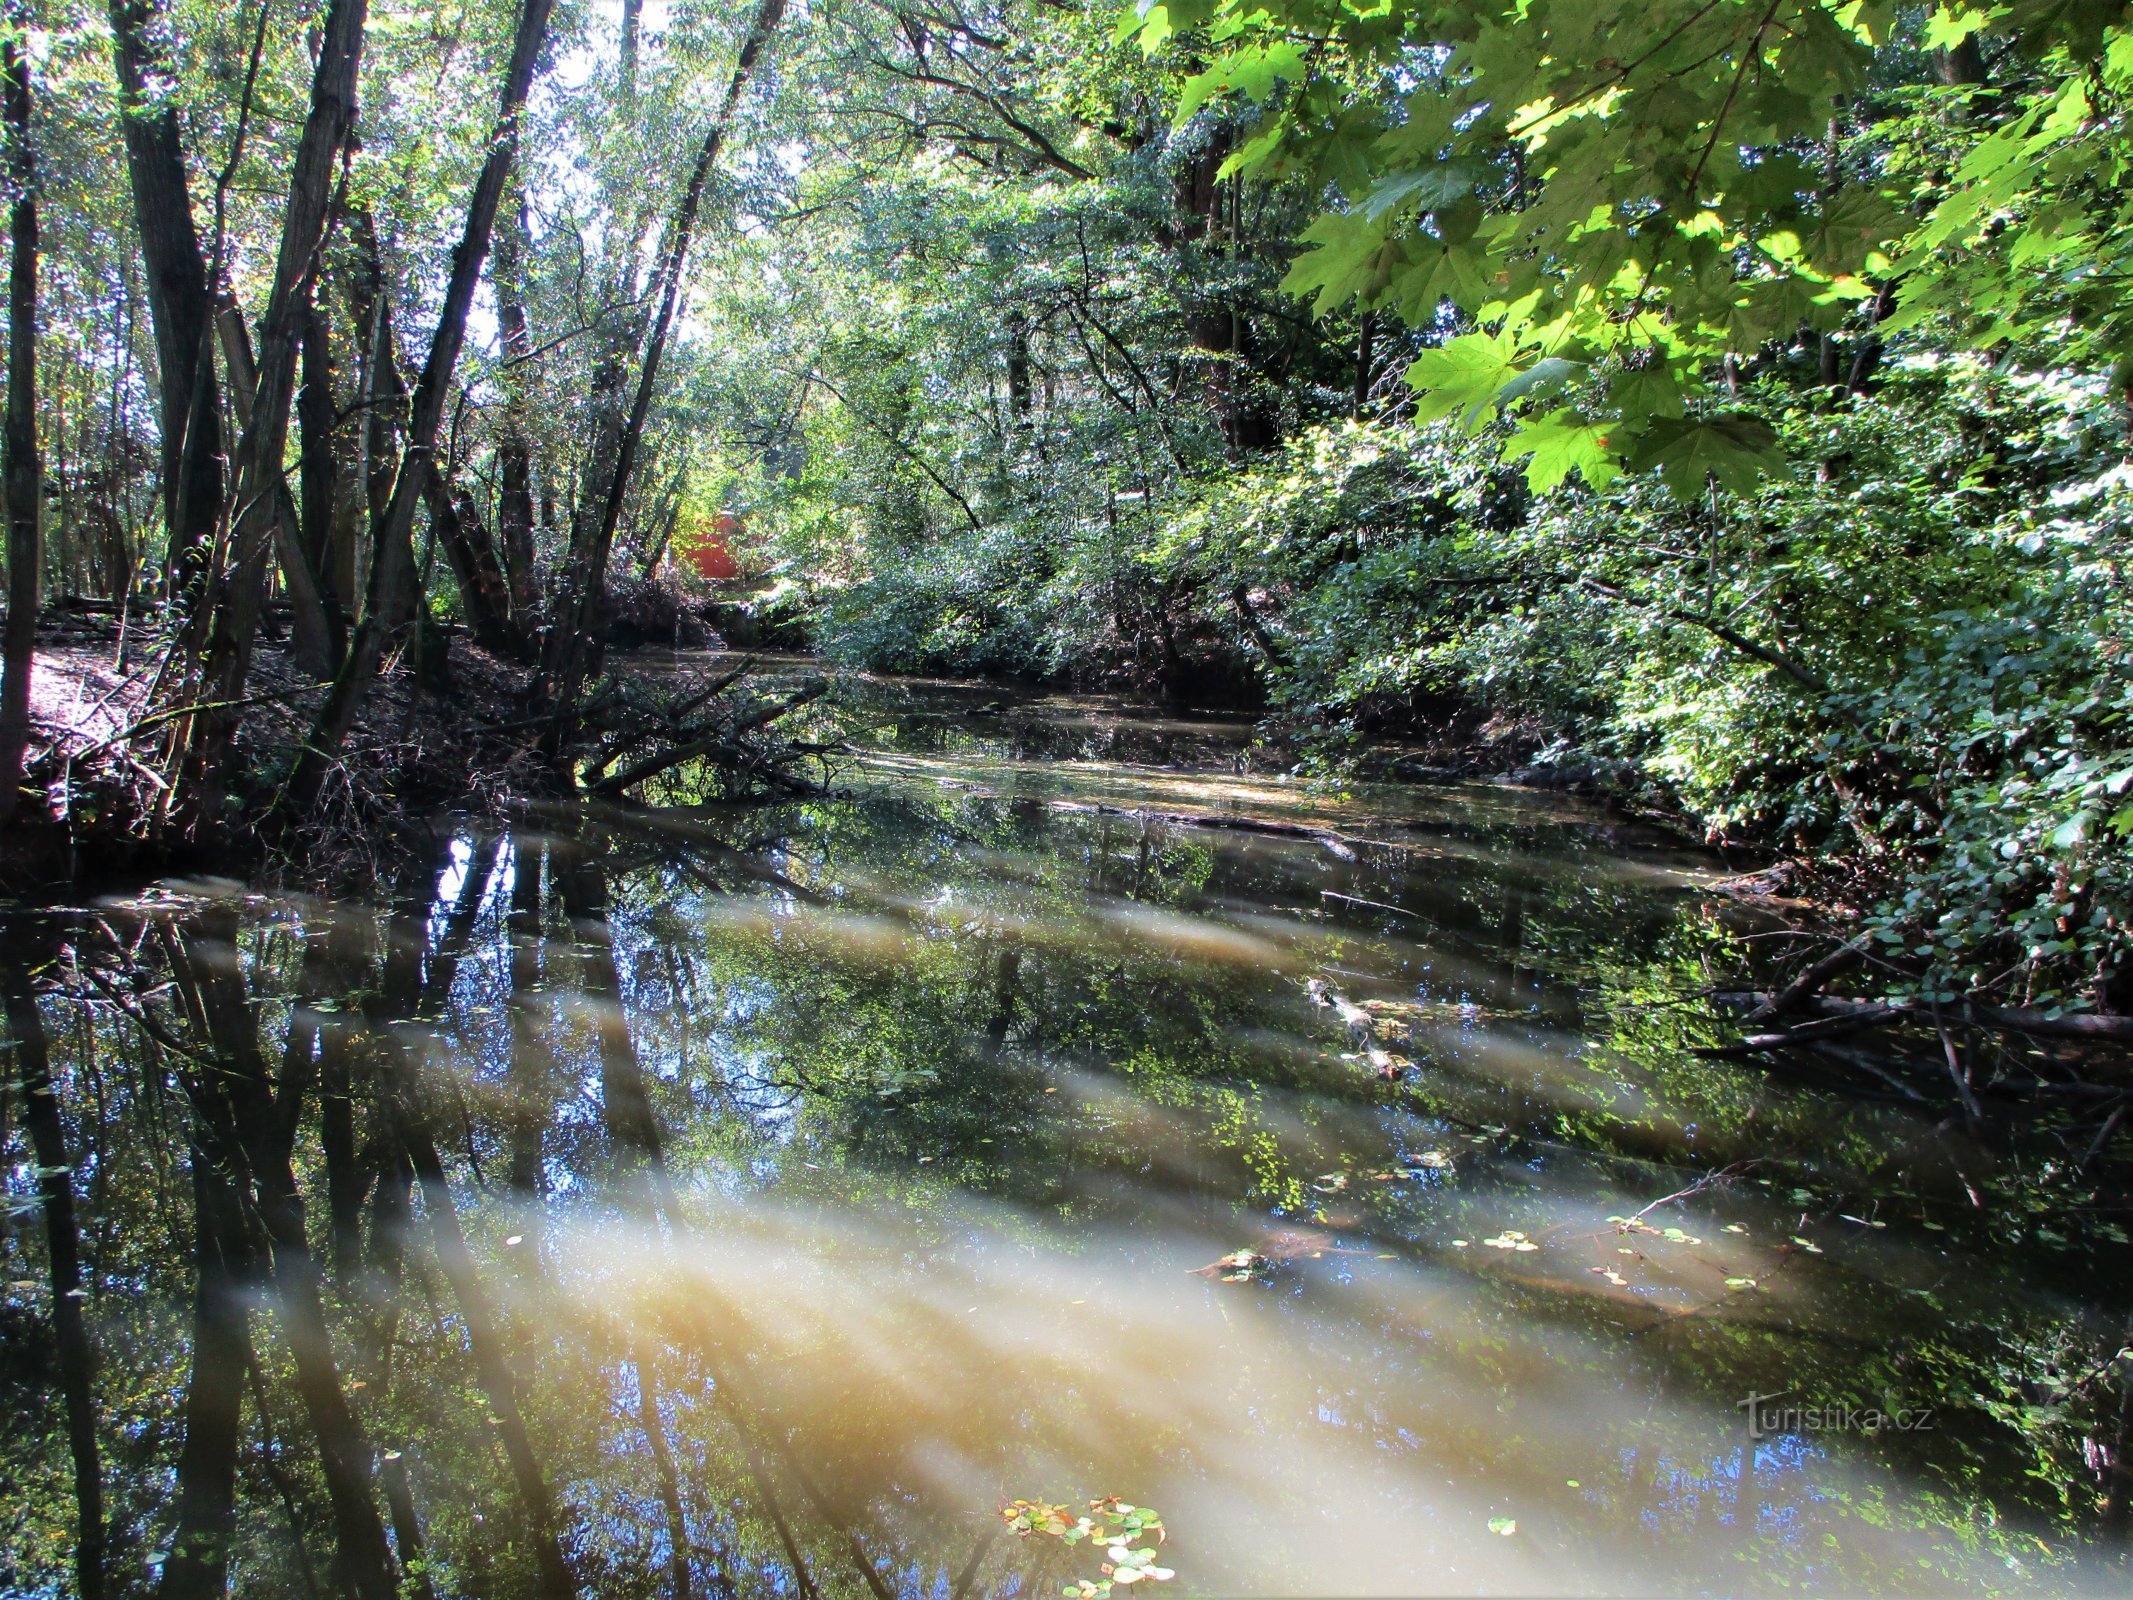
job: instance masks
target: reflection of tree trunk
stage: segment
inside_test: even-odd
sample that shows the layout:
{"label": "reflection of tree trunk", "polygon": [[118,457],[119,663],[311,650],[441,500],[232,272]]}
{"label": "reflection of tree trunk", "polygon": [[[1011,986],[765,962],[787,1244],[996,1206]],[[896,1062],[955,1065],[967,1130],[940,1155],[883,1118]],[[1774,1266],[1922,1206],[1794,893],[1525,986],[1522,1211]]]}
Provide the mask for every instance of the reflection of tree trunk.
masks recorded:
{"label": "reflection of tree trunk", "polygon": [[219,1600],[225,1590],[234,1508],[234,1487],[243,1377],[253,1358],[243,1286],[254,1267],[237,1194],[196,1129],[191,1151],[195,1207],[196,1281],[192,1328],[192,1369],[183,1406],[183,1440],[177,1465],[175,1527],[158,1590],[159,1600]]}
{"label": "reflection of tree trunk", "polygon": [[641,1420],[655,1465],[670,1545],[669,1564],[675,1600],[689,1600],[691,1589],[690,1544],[674,1459],[659,1408],[658,1389],[651,1357],[640,1347],[631,1351],[638,1381]]}
{"label": "reflection of tree trunk", "polygon": [[337,1536],[339,1582],[364,1600],[393,1600],[395,1589],[391,1556],[371,1491],[372,1449],[343,1391],[322,1306],[318,1271],[306,1237],[303,1200],[290,1163],[291,1142],[308,1084],[302,1079],[285,1087],[283,1104],[274,1104],[254,1016],[235,960],[235,913],[219,911],[202,918],[200,929],[182,934],[172,950],[172,975],[205,1029],[221,1065],[216,1085],[200,1077],[192,1086],[195,1109],[233,1161],[250,1170],[255,1210],[268,1238],[277,1309],[293,1360],[297,1390],[317,1439]]}
{"label": "reflection of tree trunk", "polygon": [[1504,1003],[1516,1008],[1530,981],[1530,971],[1525,962],[1526,926],[1529,893],[1516,883],[1505,886],[1504,906],[1498,941],[1504,957],[1506,994]]}
{"label": "reflection of tree trunk", "polygon": [[289,1527],[291,1544],[308,1595],[317,1600],[319,1589],[310,1553],[305,1523],[297,1505],[296,1489],[282,1463],[280,1438],[271,1409],[263,1373],[255,1359],[249,1366],[250,1391],[259,1428],[258,1462],[282,1503]]}
{"label": "reflection of tree trunk", "polygon": [[15,1074],[22,1087],[23,1119],[36,1158],[44,1217],[60,1384],[64,1402],[78,1513],[76,1555],[77,1590],[84,1600],[98,1600],[103,1593],[104,1520],[95,1410],[91,1384],[93,1354],[85,1319],[73,1177],[41,1015],[27,969],[10,953],[0,959],[0,988],[14,1049]]}
{"label": "reflection of tree trunk", "polygon": [[414,1573],[411,1583],[413,1600],[435,1600],[435,1590],[428,1573],[424,1542],[403,1455],[397,1451],[386,1451],[380,1460],[380,1476],[389,1509],[395,1543],[403,1568]]}
{"label": "reflection of tree trunk", "polygon": [[[391,1077],[383,1097],[387,1116],[420,1184],[434,1251],[459,1305],[479,1381],[488,1400],[528,1521],[541,1594],[555,1598],[577,1592],[558,1543],[553,1503],[541,1467],[532,1450],[498,1328],[499,1320],[467,1245],[437,1147],[414,1053],[404,1036],[387,1035],[383,1054]],[[415,1009],[429,1016],[440,1010],[486,893],[497,851],[477,844]],[[406,900],[394,939],[401,948],[419,948],[434,906],[437,877],[432,876],[430,893]]]}
{"label": "reflection of tree trunk", "polygon": [[[542,879],[546,845],[522,835],[513,840],[513,883],[510,915],[511,1043],[508,1182],[512,1193],[528,1203],[537,1202],[542,1190],[542,1143],[553,1114],[555,1091],[553,1065],[537,999],[542,955]],[[529,1262],[537,1259],[537,1251],[529,1247],[521,1258]]]}
{"label": "reflection of tree trunk", "polygon": [[610,1134],[617,1148],[642,1159],[653,1168],[656,1182],[664,1189],[662,1140],[624,1009],[607,911],[605,874],[600,858],[582,846],[572,850],[556,875],[561,898],[579,952],[578,979],[581,992],[591,1007],[600,1050],[603,1107]]}
{"label": "reflection of tree trunk", "polygon": [[1009,947],[999,951],[996,964],[994,986],[994,1011],[987,1027],[987,1039],[996,1051],[1004,1045],[1017,1003],[1022,953],[1019,948]]}
{"label": "reflection of tree trunk", "polygon": [[357,918],[337,915],[306,932],[298,1002],[292,1013],[283,1071],[282,1135],[293,1145],[301,1098],[288,1095],[289,1085],[305,1085],[315,1076],[320,1089],[321,1147],[324,1160],[333,1271],[344,1284],[351,1284],[360,1267],[362,1206],[371,1179],[359,1155],[355,1131],[355,1069],[361,1028],[350,1004],[368,976],[367,924]]}

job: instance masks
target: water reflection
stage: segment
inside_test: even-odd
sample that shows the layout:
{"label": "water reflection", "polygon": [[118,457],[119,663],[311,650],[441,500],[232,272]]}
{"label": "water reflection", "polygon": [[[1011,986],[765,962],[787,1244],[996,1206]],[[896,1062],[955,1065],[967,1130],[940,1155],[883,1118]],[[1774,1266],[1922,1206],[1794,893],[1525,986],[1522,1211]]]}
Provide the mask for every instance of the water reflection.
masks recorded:
{"label": "water reflection", "polygon": [[[1041,1593],[1093,1572],[1004,1535],[1004,1500],[1120,1495],[1163,1511],[1178,1591],[1240,1593],[2120,1590],[2097,1480],[2123,1446],[2124,1237],[2109,1213],[2023,1210],[2051,1192],[2049,1128],[1990,1142],[1900,1100],[1867,1100],[1689,1053],[1712,1024],[1687,997],[1744,926],[1693,891],[1704,869],[1576,809],[1473,791],[1339,798],[1150,765],[1225,732],[1171,718],[1109,734],[1129,760],[1081,770],[938,715],[865,764],[856,798],[749,811],[607,806],[518,831],[445,830],[377,904],[333,904],[182,884],[93,908],[9,915],[0,967],[12,1051],[5,1321],[5,1570],[11,1593],[966,1596]],[[1747,1433],[1741,1397],[1783,1390],[1805,1401],[1937,1407],[1930,1431]],[[1030,720],[1049,738],[1106,732],[1083,703]],[[1158,819],[1201,809],[1286,829],[1232,832]]]}

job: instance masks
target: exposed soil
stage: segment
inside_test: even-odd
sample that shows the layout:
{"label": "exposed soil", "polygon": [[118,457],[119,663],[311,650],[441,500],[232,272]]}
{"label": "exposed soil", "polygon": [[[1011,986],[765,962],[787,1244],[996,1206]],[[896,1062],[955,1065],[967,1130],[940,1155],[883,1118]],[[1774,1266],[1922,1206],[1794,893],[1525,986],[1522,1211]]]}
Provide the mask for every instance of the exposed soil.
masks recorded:
{"label": "exposed soil", "polygon": [[[297,670],[281,642],[260,642],[238,741],[243,778],[228,797],[229,820],[217,839],[179,848],[152,836],[168,783],[160,768],[159,651],[130,641],[121,667],[115,622],[73,618],[40,648],[32,686],[32,734],[27,787],[42,794],[43,806],[23,809],[0,842],[0,886],[21,894],[173,868],[227,872],[260,865],[275,853],[260,824],[326,690]],[[524,669],[495,659],[465,639],[453,639],[445,671],[420,684],[412,664],[398,662],[384,675],[349,740],[319,808],[277,864],[298,881],[339,882],[364,877],[413,816],[445,804],[486,810],[556,786],[523,700]]]}

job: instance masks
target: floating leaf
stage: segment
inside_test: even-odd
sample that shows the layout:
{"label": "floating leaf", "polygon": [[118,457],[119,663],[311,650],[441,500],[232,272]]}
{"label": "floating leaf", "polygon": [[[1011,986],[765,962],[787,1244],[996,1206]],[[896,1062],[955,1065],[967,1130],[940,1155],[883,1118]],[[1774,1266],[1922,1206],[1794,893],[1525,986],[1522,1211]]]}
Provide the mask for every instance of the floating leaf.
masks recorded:
{"label": "floating leaf", "polygon": [[1489,1531],[1495,1534],[1508,1537],[1515,1534],[1517,1526],[1515,1519],[1503,1516],[1489,1518],[1488,1525]]}

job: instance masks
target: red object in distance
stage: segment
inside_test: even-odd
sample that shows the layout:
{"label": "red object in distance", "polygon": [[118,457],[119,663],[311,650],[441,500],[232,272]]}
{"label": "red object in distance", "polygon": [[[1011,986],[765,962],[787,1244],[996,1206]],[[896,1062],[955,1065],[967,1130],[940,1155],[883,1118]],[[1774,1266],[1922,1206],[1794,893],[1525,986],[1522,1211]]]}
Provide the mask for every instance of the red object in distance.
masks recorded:
{"label": "red object in distance", "polygon": [[744,520],[733,512],[721,512],[716,520],[712,534],[689,547],[686,557],[698,576],[708,582],[719,583],[731,582],[740,576],[740,568],[731,551],[730,541],[746,533]]}

